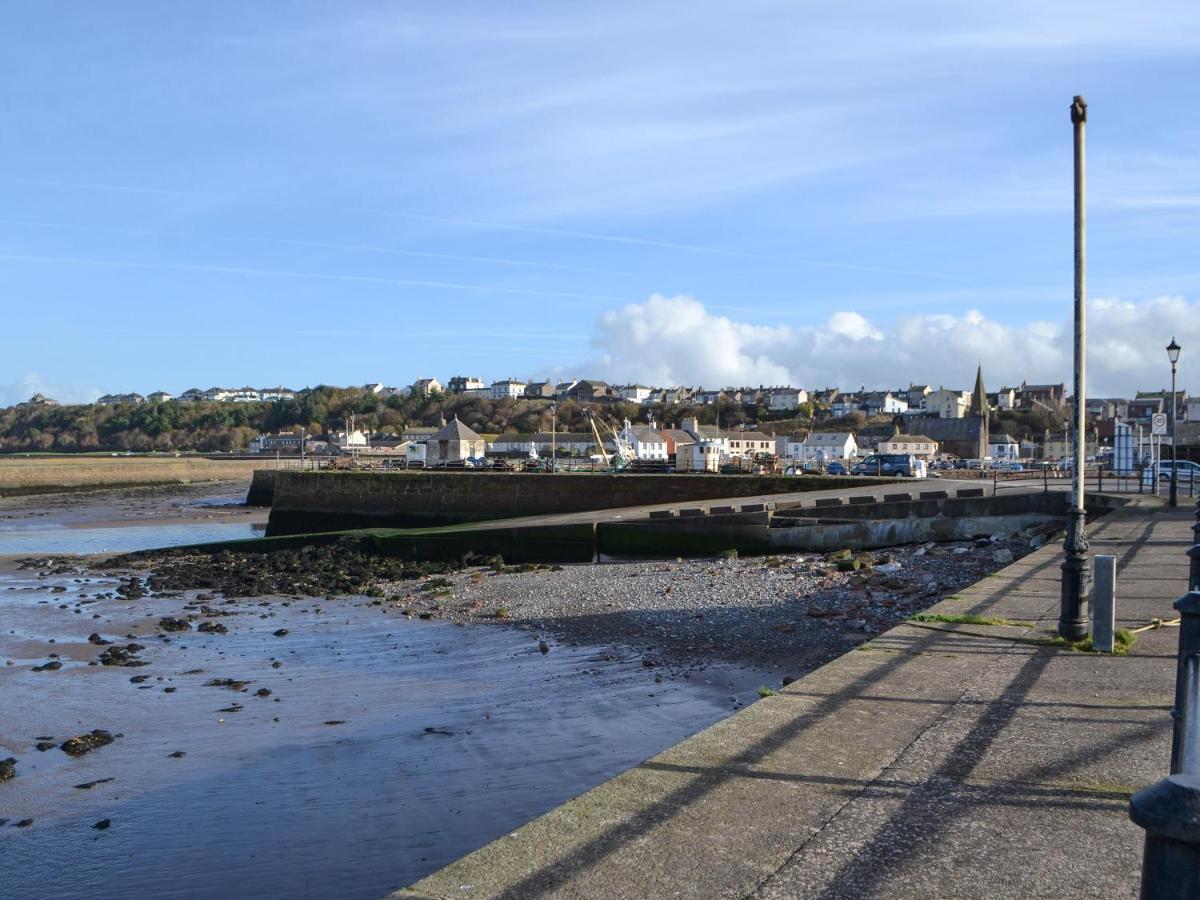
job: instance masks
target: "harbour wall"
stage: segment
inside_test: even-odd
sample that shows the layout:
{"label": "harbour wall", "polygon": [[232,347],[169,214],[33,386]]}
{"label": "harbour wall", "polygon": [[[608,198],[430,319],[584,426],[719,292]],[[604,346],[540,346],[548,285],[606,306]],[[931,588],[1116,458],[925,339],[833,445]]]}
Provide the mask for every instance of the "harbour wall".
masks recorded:
{"label": "harbour wall", "polygon": [[308,472],[274,471],[255,476],[248,501],[264,502],[269,487],[271,511],[267,535],[272,536],[360,528],[420,528],[539,515],[568,513],[876,485],[895,485],[894,479],[666,474],[562,474],[470,472]]}

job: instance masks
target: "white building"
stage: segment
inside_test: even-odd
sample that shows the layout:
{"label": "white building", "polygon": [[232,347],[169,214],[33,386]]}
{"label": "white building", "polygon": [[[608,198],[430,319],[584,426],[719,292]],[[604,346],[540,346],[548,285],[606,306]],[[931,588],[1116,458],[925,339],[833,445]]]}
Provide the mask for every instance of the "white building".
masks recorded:
{"label": "white building", "polygon": [[264,401],[274,401],[295,399],[295,392],[282,386],[278,386],[273,388],[262,389],[259,391],[260,399]]}
{"label": "white building", "polygon": [[771,410],[795,410],[802,404],[808,401],[808,394],[807,390],[788,387],[771,391],[769,406]]}
{"label": "white building", "polygon": [[634,384],[619,388],[618,393],[621,399],[640,404],[644,403],[650,398],[651,392],[651,388],[638,384]]}
{"label": "white building", "polygon": [[995,461],[1015,461],[1020,459],[1020,444],[1007,433],[992,437],[988,445],[988,456]]}
{"label": "white building", "polygon": [[897,434],[878,443],[878,452],[884,454],[907,454],[928,460],[936,457],[939,447],[938,442],[923,435]]}
{"label": "white building", "polygon": [[246,403],[255,402],[260,402],[263,398],[261,392],[257,389],[249,387],[245,387],[233,391],[233,395],[230,399],[234,402]]}
{"label": "white building", "polygon": [[336,436],[337,444],[340,450],[347,452],[360,449],[366,449],[369,445],[369,436],[367,432],[357,429],[349,432],[343,431],[337,432]]}
{"label": "white building", "polygon": [[970,391],[952,390],[940,388],[927,394],[922,404],[922,408],[927,414],[936,415],[943,419],[965,417],[970,409],[972,396]]}
{"label": "white building", "polygon": [[525,382],[512,379],[507,379],[493,382],[490,388],[490,397],[495,400],[520,398],[524,396],[526,386]]}
{"label": "white building", "polygon": [[861,409],[862,402],[858,395],[851,394],[841,394],[830,403],[830,412],[833,417],[837,418],[841,418]]}
{"label": "white building", "polygon": [[855,436],[848,432],[814,432],[799,446],[799,457],[793,457],[805,461],[816,461],[851,460],[857,455],[858,448]]}
{"label": "white building", "polygon": [[433,393],[440,393],[444,390],[442,384],[435,378],[421,378],[413,383],[411,392],[419,396],[427,396]]}
{"label": "white building", "polygon": [[653,422],[648,425],[633,425],[626,419],[621,434],[622,438],[629,443],[634,452],[635,458],[647,460],[664,460],[668,459],[666,438],[655,426]]}

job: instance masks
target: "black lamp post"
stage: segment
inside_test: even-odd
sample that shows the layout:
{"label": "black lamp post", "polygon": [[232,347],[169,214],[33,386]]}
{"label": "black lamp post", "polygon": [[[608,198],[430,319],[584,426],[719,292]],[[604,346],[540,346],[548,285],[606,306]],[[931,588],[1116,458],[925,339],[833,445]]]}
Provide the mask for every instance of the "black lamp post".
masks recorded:
{"label": "black lamp post", "polygon": [[1171,402],[1170,431],[1172,447],[1172,468],[1169,493],[1169,507],[1176,507],[1178,498],[1178,481],[1176,427],[1176,370],[1181,348],[1172,336],[1171,342],[1166,348],[1171,367]]}
{"label": "black lamp post", "polygon": [[552,418],[552,446],[551,473],[556,473],[556,421],[557,403],[552,401],[550,404],[550,410]]}

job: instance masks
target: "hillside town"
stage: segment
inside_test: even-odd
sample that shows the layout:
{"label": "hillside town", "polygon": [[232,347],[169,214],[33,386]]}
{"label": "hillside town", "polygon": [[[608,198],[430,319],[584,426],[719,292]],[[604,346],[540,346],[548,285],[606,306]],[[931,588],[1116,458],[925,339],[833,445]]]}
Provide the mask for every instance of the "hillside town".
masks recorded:
{"label": "hillside town", "polygon": [[[415,466],[468,466],[629,465],[647,470],[718,471],[722,469],[849,472],[891,456],[911,457],[929,467],[1016,469],[1065,461],[1070,456],[1072,401],[1064,384],[1021,384],[987,391],[981,367],[970,389],[913,383],[903,388],[877,390],[780,386],[710,388],[611,383],[594,379],[494,380],[458,375],[444,381],[426,376],[400,387],[373,382],[350,390],[392,405],[420,403],[438,411],[437,418],[369,427],[349,412],[340,422],[278,428],[245,435],[244,452],[269,455],[350,456],[364,463]],[[1145,390],[1128,397],[1088,398],[1087,456],[1106,460],[1118,430],[1125,427],[1139,446],[1149,447],[1155,417],[1174,415],[1175,426],[1162,440],[1177,441],[1186,459],[1200,441],[1200,399],[1183,390]],[[157,405],[254,405],[295,403],[319,389],[247,388],[192,388],[174,396],[169,392],[105,394],[93,402],[96,407],[145,408]],[[535,409],[541,428],[525,430],[498,414],[494,432],[462,420],[453,408],[469,409],[473,400],[503,409]],[[38,394],[16,408],[29,411],[57,407],[56,400]],[[571,427],[555,415],[559,409],[585,412]],[[1005,430],[1005,422],[1023,422],[1015,435]],[[1027,422],[1051,425],[1034,432]]]}

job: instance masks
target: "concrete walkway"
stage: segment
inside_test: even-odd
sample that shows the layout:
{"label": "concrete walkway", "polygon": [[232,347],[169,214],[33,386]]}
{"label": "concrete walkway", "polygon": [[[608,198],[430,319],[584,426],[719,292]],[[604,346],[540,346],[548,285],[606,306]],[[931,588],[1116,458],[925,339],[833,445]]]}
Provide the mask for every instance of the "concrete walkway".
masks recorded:
{"label": "concrete walkway", "polygon": [[[1142,833],[1126,817],[1129,793],[1167,774],[1177,628],[1142,632],[1128,658],[1086,654],[1018,641],[1052,632],[1057,620],[1060,550],[1048,546],[937,606],[930,612],[979,614],[1036,623],[1029,625],[904,624],[731,717],[450,865],[395,896],[412,898],[517,897],[998,897],[1137,896]],[[1120,626],[1131,627],[1173,616],[1172,603],[1185,590],[1191,513],[1142,507],[1112,514],[1092,526],[1093,552],[1118,556]]]}

